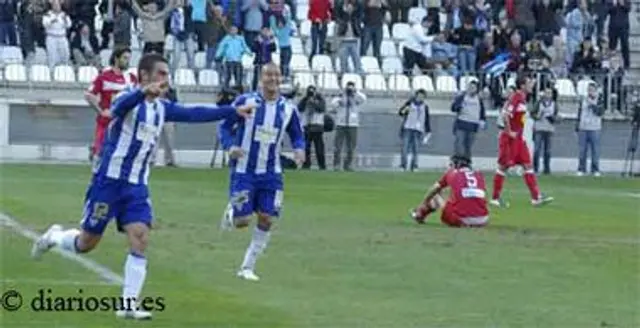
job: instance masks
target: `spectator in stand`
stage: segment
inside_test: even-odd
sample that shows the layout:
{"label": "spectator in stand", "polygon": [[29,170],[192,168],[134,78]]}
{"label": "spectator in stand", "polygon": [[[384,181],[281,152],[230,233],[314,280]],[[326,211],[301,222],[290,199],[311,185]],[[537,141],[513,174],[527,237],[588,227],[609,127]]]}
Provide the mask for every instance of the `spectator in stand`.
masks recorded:
{"label": "spectator in stand", "polygon": [[208,69],[215,68],[221,76],[221,68],[216,61],[216,52],[219,44],[225,35],[228,29],[228,20],[223,14],[223,8],[220,6],[216,6],[212,4],[208,4],[209,8],[207,11],[207,29],[205,35],[207,45],[206,58],[206,68]]}
{"label": "spectator in stand", "polygon": [[610,0],[608,13],[609,15],[609,26],[608,35],[610,44],[609,47],[611,50],[615,50],[620,42],[624,66],[625,69],[629,69],[630,65],[629,40],[629,14],[631,7],[630,0]]}
{"label": "spectator in stand", "polygon": [[476,74],[476,66],[477,50],[475,46],[476,44],[476,38],[482,37],[482,33],[474,28],[473,20],[466,18],[465,19],[461,28],[456,29],[452,35],[452,40],[458,47],[458,66],[461,75],[472,75]]}
{"label": "spectator in stand", "polygon": [[232,77],[234,78],[235,85],[239,86],[243,85],[243,75],[242,56],[245,54],[249,54],[253,53],[245,41],[245,38],[238,34],[238,29],[236,26],[232,26],[229,31],[229,32],[222,40],[218,46],[216,54],[216,59],[222,62],[224,71],[223,87],[228,88]]}
{"label": "spectator in stand", "polygon": [[327,33],[328,24],[332,18],[332,2],[329,0],[309,0],[309,8],[307,17],[312,23],[310,34],[311,40],[311,50],[309,56],[309,60],[310,64],[315,54],[324,54],[324,49]]}
{"label": "spectator in stand", "polygon": [[427,14],[431,19],[433,21],[433,25],[428,33],[429,35],[433,34],[437,34],[441,32],[441,23],[439,14],[441,9],[442,4],[442,0],[424,0],[424,5],[427,9]]}
{"label": "spectator in stand", "polygon": [[[431,132],[429,108],[425,101],[427,96],[426,89],[419,89],[412,98],[407,101],[399,110],[398,113],[403,119],[400,131],[400,136],[402,139],[403,146],[401,150],[401,167],[405,172],[409,169],[414,172],[418,167],[418,151],[419,145],[425,143],[429,140]],[[411,167],[408,169],[408,157],[410,151],[412,158]]]}
{"label": "spectator in stand", "polygon": [[16,22],[17,8],[18,0],[0,0],[0,45],[17,46]]}
{"label": "spectator in stand", "polygon": [[499,19],[498,24],[493,30],[493,38],[494,44],[499,51],[500,52],[507,51],[511,43],[511,36],[515,30],[513,25],[508,19],[504,11],[499,14]]}
{"label": "spectator in stand", "polygon": [[205,35],[207,30],[207,10],[211,1],[212,0],[187,0],[191,3],[187,3],[187,7],[190,7],[190,14],[186,20],[190,22],[191,27],[189,28],[189,32],[195,34],[197,42],[197,52],[205,51],[206,37]]}
{"label": "spectator in stand", "polygon": [[474,4],[470,6],[470,11],[472,15],[474,27],[477,31],[481,32],[479,37],[477,38],[478,44],[482,41],[484,33],[491,31],[491,21],[490,4],[485,4],[485,0],[476,0]]}
{"label": "spectator in stand", "polygon": [[613,101],[613,105],[611,108],[614,113],[622,114],[625,95],[624,91],[623,82],[625,72],[619,56],[614,53],[609,60],[608,66],[604,67],[604,60],[603,63],[604,72],[606,75],[604,81],[604,91],[605,103],[609,104],[611,98]]}
{"label": "spectator in stand", "polygon": [[223,14],[226,19],[226,21],[229,25],[238,26],[242,26],[242,17],[240,8],[242,0],[218,0],[219,4],[222,8]]}
{"label": "spectator in stand", "polygon": [[[114,48],[128,48],[130,45],[132,36],[131,34],[132,14],[133,10],[129,2],[125,0],[115,2],[114,7],[113,34]],[[102,49],[106,48],[103,38]]]}
{"label": "spectator in stand", "polygon": [[[392,26],[397,23],[409,23],[409,16],[408,14],[410,9],[413,5],[415,1],[409,0],[388,0],[388,9],[390,14],[391,20],[391,24]],[[401,37],[399,36],[393,36],[396,37]]]}
{"label": "spectator in stand", "polygon": [[76,65],[81,66],[91,65],[97,67],[101,67],[101,62],[99,54],[99,49],[97,37],[93,34],[90,34],[90,30],[87,24],[82,21],[78,31],[74,33],[71,42],[71,48],[74,61]]}
{"label": "spectator in stand", "polygon": [[435,76],[445,75],[457,77],[459,73],[457,66],[458,51],[455,45],[447,41],[446,30],[437,34],[431,44],[432,58],[431,56],[435,70]]}
{"label": "spectator in stand", "polygon": [[[241,0],[242,4],[241,10],[243,19],[243,31],[246,43],[251,47],[255,46],[255,41],[260,34],[263,27],[269,25],[264,22],[265,13],[269,8],[267,2],[264,0]],[[252,47],[253,52],[258,50]]]}
{"label": "spectator in stand", "polygon": [[26,0],[20,5],[26,8],[27,12],[32,15],[33,21],[33,25],[28,27],[30,30],[30,34],[29,38],[35,41],[35,45],[46,48],[46,37],[45,28],[43,25],[43,18],[49,9],[51,5],[51,0]]}
{"label": "spectator in stand", "polygon": [[445,7],[447,12],[447,17],[446,30],[455,30],[461,28],[463,24],[465,17],[473,19],[473,13],[469,12],[468,6],[461,6],[461,0],[453,0]]}
{"label": "spectator in stand", "polygon": [[479,85],[477,81],[470,81],[466,87],[466,92],[455,97],[451,108],[452,112],[456,113],[456,119],[453,126],[453,130],[455,138],[454,147],[455,154],[463,154],[471,159],[472,149],[478,131],[486,126],[486,113],[484,104],[479,94]]}
{"label": "spectator in stand", "polygon": [[600,134],[602,127],[602,116],[604,112],[604,107],[602,103],[602,99],[598,93],[597,84],[592,82],[588,87],[588,94],[581,99],[578,113],[578,117],[576,129],[579,137],[579,162],[577,176],[583,176],[586,172],[587,153],[590,148],[591,158],[591,173],[595,176],[600,176],[599,158],[600,156]]}
{"label": "spectator in stand", "polygon": [[594,28],[593,27],[594,21],[592,15],[588,12],[588,8],[586,0],[581,0],[579,6],[568,13],[565,20],[567,31],[566,40],[567,38],[568,60],[568,65],[573,67],[573,59],[583,40],[590,38]]}
{"label": "spectator in stand", "polygon": [[[486,33],[483,42],[478,47],[478,55],[476,63],[476,67],[480,69],[486,64],[495,59],[498,54],[499,56],[499,50],[495,47],[492,33]],[[500,82],[500,76],[495,76],[492,74],[485,78],[480,77],[479,89],[481,90],[488,86],[489,88],[493,106],[493,108],[498,108],[502,106],[502,90]]]}
{"label": "spectator in stand", "polygon": [[95,25],[95,21],[96,13],[95,8],[99,2],[98,0],[63,0],[66,4],[69,9],[68,13],[72,21],[78,26],[83,23],[89,27],[90,32],[89,32],[92,36],[96,35]]}
{"label": "spectator in stand", "polygon": [[533,162],[534,170],[536,174],[539,172],[539,161],[541,153],[543,157],[543,173],[547,175],[550,174],[551,148],[551,139],[555,129],[555,125],[558,115],[558,107],[556,102],[553,98],[553,89],[550,87],[546,87],[540,101],[537,102],[531,114],[534,120],[534,151]]}
{"label": "spectator in stand", "polygon": [[535,0],[518,0],[514,1],[515,5],[514,8],[515,12],[514,23],[516,28],[520,33],[523,43],[526,43],[533,38],[535,30],[536,25],[536,21],[533,10]]}
{"label": "spectator in stand", "polygon": [[[610,0],[593,0],[588,4],[590,7],[590,11],[594,17],[594,25],[595,31],[594,29],[595,40],[599,41],[603,38],[604,34],[604,27],[608,14],[608,6],[607,2]],[[599,42],[598,44],[599,48],[600,46]]]}
{"label": "spectator in stand", "polygon": [[511,73],[516,73],[521,71],[524,67],[524,61],[525,53],[524,48],[521,41],[521,37],[519,32],[515,31],[510,35],[510,43],[508,46],[507,51],[511,54],[510,62],[506,70]]}
{"label": "spectator in stand", "polygon": [[295,28],[295,24],[288,10],[285,10],[282,16],[277,16],[274,15],[270,17],[270,26],[276,37],[279,48],[281,73],[285,80],[285,81],[289,81],[291,77],[290,64],[292,57],[291,38],[294,33]]}
{"label": "spectator in stand", "polygon": [[563,78],[568,75],[567,62],[567,49],[566,45],[563,40],[559,35],[553,36],[553,43],[551,47],[547,48],[547,51],[550,57],[550,67],[556,77]]}
{"label": "spectator in stand", "polygon": [[59,0],[53,0],[51,3],[51,8],[43,18],[42,22],[46,32],[46,47],[49,66],[51,68],[59,64],[65,64],[69,63],[70,57],[70,48],[67,36],[67,30],[71,28],[72,22],[69,16],[61,9],[61,5]]}
{"label": "spectator in stand", "polygon": [[195,67],[194,59],[195,53],[195,46],[193,38],[193,33],[194,25],[191,19],[193,7],[185,3],[185,0],[176,0],[175,4],[176,8],[170,13],[170,33],[173,37],[173,52],[171,60],[171,69],[174,73],[179,67],[181,58],[183,51],[186,53],[187,65],[190,69]]}
{"label": "spectator in stand", "polygon": [[258,87],[258,81],[260,81],[260,76],[262,71],[262,67],[265,65],[273,62],[272,57],[273,52],[275,52],[277,48],[276,42],[272,30],[267,26],[262,28],[261,34],[257,36],[253,43],[253,47],[255,54],[253,65],[254,65],[252,86],[252,90],[256,91]]}
{"label": "spectator in stand", "polygon": [[363,72],[361,64],[359,41],[362,34],[361,28],[362,24],[361,18],[362,14],[361,8],[356,0],[345,0],[341,3],[336,3],[336,36],[339,43],[339,55],[340,59],[341,73],[349,73],[349,57],[352,61],[356,72],[362,74]]}
{"label": "spectator in stand", "polygon": [[175,7],[175,0],[168,0],[168,2],[162,10],[158,12],[158,4],[155,2],[150,2],[141,7],[140,6],[137,1],[132,1],[132,7],[137,16],[140,18],[142,27],[142,38],[144,43],[143,52],[145,54],[153,52],[160,54],[164,54],[165,40],[166,31],[165,28],[165,21]]}
{"label": "spectator in stand", "polygon": [[366,56],[370,44],[372,46],[373,56],[377,58],[380,66],[382,65],[381,47],[383,36],[383,25],[385,21],[385,14],[387,10],[387,0],[365,0],[363,23],[364,25],[361,43],[361,47],[360,56]]}
{"label": "spectator in stand", "polygon": [[547,47],[552,45],[554,36],[558,35],[560,31],[560,26],[558,20],[557,12],[561,7],[561,3],[556,3],[558,2],[551,3],[551,0],[543,0],[536,3],[533,8],[535,20],[535,32],[539,34]]}
{"label": "spectator in stand", "polygon": [[575,74],[586,75],[591,75],[597,73],[600,67],[600,61],[595,49],[593,47],[591,39],[585,39],[580,46],[577,52],[575,52],[572,62],[571,72]]}
{"label": "spectator in stand", "polygon": [[412,76],[414,67],[417,65],[422,70],[423,74],[428,74],[432,66],[428,58],[426,49],[429,48],[430,38],[428,38],[426,34],[429,29],[431,22],[429,17],[423,17],[421,24],[415,24],[411,29],[410,34],[406,37],[402,51],[403,57],[403,68],[407,76]]}

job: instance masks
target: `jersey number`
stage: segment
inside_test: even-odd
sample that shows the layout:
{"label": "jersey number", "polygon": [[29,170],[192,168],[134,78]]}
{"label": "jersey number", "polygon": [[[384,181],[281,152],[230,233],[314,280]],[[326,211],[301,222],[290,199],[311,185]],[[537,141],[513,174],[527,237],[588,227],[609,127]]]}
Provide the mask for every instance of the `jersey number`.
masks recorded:
{"label": "jersey number", "polygon": [[472,188],[477,188],[477,180],[473,173],[474,172],[465,172],[465,176],[467,183],[467,187]]}

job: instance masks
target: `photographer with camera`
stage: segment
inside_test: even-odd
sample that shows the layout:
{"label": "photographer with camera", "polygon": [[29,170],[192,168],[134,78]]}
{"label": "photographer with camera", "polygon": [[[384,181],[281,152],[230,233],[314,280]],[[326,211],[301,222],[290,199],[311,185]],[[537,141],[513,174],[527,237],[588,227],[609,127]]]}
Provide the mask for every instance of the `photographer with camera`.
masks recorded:
{"label": "photographer with camera", "polygon": [[551,146],[551,138],[555,130],[555,126],[558,116],[558,107],[556,102],[553,98],[553,90],[551,86],[547,86],[543,91],[541,98],[536,104],[531,113],[534,120],[533,132],[534,138],[534,149],[533,164],[535,173],[539,173],[539,160],[542,151],[544,167],[543,170],[544,174],[550,174]]}
{"label": "photographer with camera", "polygon": [[400,134],[403,144],[401,151],[401,168],[407,172],[408,156],[410,151],[412,155],[412,160],[410,170],[413,171],[418,168],[418,149],[420,144],[426,144],[430,138],[431,132],[429,108],[425,101],[427,96],[426,90],[420,89],[398,110],[398,115],[403,118]]}
{"label": "photographer with camera", "polygon": [[603,98],[599,93],[597,84],[594,81],[588,84],[588,94],[581,99],[579,109],[576,129],[579,137],[579,163],[577,175],[582,177],[586,172],[587,152],[589,148],[591,152],[591,173],[595,176],[600,176],[599,164],[600,150],[600,134],[602,127],[602,119],[605,109]]}
{"label": "photographer with camera", "polygon": [[316,157],[320,170],[326,170],[325,153],[325,149],[323,135],[325,129],[324,124],[326,112],[326,104],[325,100],[321,94],[317,92],[315,86],[309,86],[304,96],[301,100],[298,105],[299,112],[304,115],[305,127],[305,141],[306,143],[304,169],[309,169],[311,166],[311,156],[310,154],[312,142],[315,149]]}
{"label": "photographer with camera", "polygon": [[346,157],[342,167],[346,171],[352,171],[352,164],[357,143],[357,133],[359,125],[360,111],[361,106],[366,102],[366,96],[362,93],[356,90],[355,83],[350,81],[346,85],[344,92],[341,96],[334,98],[332,102],[333,111],[336,112],[336,133],[335,137],[333,166],[335,170],[339,169],[341,161],[341,156],[343,144],[346,143]]}

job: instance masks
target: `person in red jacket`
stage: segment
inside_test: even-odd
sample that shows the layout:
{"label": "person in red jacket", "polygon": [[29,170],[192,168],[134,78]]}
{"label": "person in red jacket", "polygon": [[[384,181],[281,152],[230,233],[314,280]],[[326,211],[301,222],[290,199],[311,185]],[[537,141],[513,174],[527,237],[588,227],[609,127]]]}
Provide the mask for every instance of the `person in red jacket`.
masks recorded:
{"label": "person in red jacket", "polygon": [[327,34],[327,26],[331,19],[332,5],[330,0],[309,0],[308,20],[312,21],[311,32],[311,52],[308,60],[311,62],[314,55],[324,53],[323,49]]}

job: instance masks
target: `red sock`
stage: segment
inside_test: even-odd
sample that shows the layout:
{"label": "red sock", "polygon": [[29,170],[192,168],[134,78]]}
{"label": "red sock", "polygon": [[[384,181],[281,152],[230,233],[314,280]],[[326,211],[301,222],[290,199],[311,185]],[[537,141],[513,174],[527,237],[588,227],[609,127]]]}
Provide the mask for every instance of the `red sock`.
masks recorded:
{"label": "red sock", "polygon": [[500,199],[501,194],[503,187],[503,186],[505,179],[505,174],[501,170],[497,170],[495,176],[494,174],[493,187],[493,194],[492,199]]}
{"label": "red sock", "polygon": [[532,170],[527,170],[524,175],[524,180],[530,192],[532,199],[535,200],[539,199],[540,195],[540,193],[538,185],[536,176]]}

